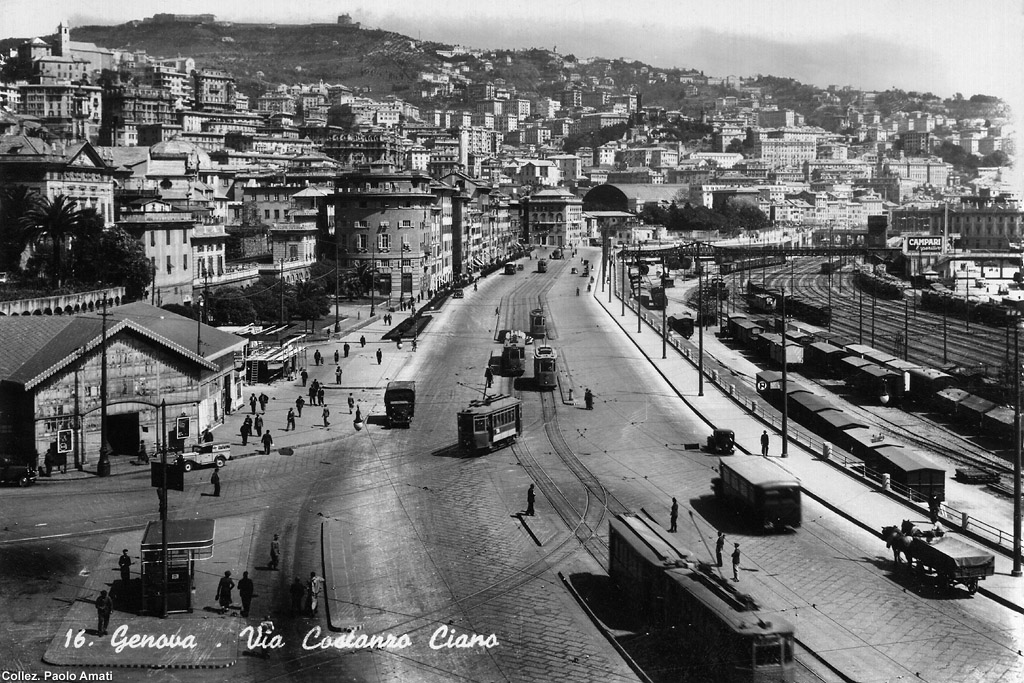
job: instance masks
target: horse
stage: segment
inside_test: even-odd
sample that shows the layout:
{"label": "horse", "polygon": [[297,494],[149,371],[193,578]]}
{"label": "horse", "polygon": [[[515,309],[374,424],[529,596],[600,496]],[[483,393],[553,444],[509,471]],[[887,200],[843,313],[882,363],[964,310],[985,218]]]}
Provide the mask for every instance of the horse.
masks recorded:
{"label": "horse", "polygon": [[934,528],[923,531],[917,528],[915,524],[909,520],[903,520],[901,527],[901,532],[905,535],[915,538],[920,538],[930,543],[937,538],[944,536],[944,532],[941,527],[935,526]]}
{"label": "horse", "polygon": [[910,552],[910,548],[912,540],[912,535],[903,532],[895,526],[887,526],[882,529],[882,538],[886,540],[886,547],[892,549],[894,557],[894,563],[897,567],[900,563],[900,554],[902,553],[907,559],[908,566],[912,566],[912,558]]}

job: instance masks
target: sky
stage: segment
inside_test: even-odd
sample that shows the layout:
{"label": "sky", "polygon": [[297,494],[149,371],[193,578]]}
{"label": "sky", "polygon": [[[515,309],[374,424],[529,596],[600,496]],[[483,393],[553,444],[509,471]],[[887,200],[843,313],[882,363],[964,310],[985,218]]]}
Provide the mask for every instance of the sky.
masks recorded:
{"label": "sky", "polygon": [[120,23],[161,13],[211,13],[224,21],[293,23],[332,22],[344,12],[365,26],[399,32],[415,38],[487,48],[551,47],[563,54],[633,59],[661,67],[697,68],[709,76],[771,74],[821,86],[833,84],[880,90],[895,87],[948,97],[956,93],[997,95],[1024,109],[1024,0],[703,0],[648,0],[632,3],[615,0],[507,0],[500,2],[473,0],[358,0],[351,2],[312,0],[294,4],[256,0],[137,0],[131,3],[103,0],[0,0],[0,37],[28,37],[51,34],[63,18],[75,25]]}

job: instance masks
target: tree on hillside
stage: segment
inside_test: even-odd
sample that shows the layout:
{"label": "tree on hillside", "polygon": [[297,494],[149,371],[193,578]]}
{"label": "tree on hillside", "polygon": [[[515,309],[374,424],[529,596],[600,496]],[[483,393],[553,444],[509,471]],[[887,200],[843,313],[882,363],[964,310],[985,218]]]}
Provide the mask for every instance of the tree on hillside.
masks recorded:
{"label": "tree on hillside", "polygon": [[19,222],[24,231],[25,246],[35,246],[47,241],[50,246],[50,256],[49,279],[53,287],[59,287],[64,277],[64,264],[68,241],[87,225],[82,211],[76,207],[75,201],[63,195],[59,195],[52,200],[43,197],[38,204],[30,208]]}
{"label": "tree on hillside", "polygon": [[138,300],[145,296],[151,280],[151,267],[142,244],[119,226],[102,230],[102,220],[97,216],[89,221],[100,228],[88,230],[76,242],[71,252],[70,270],[77,282],[125,287],[125,295],[127,300]]}

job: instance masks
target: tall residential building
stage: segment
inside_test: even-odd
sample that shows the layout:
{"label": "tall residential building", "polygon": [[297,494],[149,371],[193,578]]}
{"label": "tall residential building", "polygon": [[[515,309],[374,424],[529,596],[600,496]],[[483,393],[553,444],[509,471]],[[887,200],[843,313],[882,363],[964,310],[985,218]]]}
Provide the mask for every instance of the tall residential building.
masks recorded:
{"label": "tall residential building", "polygon": [[[431,177],[420,171],[403,171],[389,165],[372,165],[336,177],[333,195],[327,198],[335,219],[335,236],[342,267],[352,268],[367,267],[375,273],[375,293],[396,300],[415,299],[452,282],[452,189],[433,185]],[[328,249],[327,257],[334,255]],[[324,235],[323,240],[333,239]]]}
{"label": "tall residential building", "polygon": [[521,201],[522,212],[526,225],[526,237],[530,245],[565,247],[579,245],[584,236],[583,200],[562,188],[551,188],[539,191]]}

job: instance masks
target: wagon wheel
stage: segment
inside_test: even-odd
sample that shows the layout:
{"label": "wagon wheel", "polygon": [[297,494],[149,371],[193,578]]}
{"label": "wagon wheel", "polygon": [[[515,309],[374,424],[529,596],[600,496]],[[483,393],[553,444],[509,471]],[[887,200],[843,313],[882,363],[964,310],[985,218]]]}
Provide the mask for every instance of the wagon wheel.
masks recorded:
{"label": "wagon wheel", "polygon": [[969,594],[973,595],[977,592],[979,580],[977,578],[973,578],[966,583]]}

